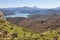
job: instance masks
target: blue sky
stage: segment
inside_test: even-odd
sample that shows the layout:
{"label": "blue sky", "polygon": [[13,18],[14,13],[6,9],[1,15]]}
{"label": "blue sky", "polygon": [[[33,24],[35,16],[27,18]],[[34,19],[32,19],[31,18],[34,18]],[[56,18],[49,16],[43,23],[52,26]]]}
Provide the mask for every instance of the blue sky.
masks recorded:
{"label": "blue sky", "polygon": [[60,7],[60,0],[0,0],[0,8],[11,7],[21,7],[26,6],[31,7],[36,6],[40,8],[51,8]]}

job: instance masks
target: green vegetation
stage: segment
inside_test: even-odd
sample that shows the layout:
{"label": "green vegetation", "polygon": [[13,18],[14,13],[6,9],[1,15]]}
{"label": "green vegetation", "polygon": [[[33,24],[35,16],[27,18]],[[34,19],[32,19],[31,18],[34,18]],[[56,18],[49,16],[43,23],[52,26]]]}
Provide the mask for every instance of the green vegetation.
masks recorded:
{"label": "green vegetation", "polygon": [[[35,33],[24,29],[15,25],[8,22],[4,20],[0,20],[0,40],[60,40],[60,31],[57,31],[60,29],[56,30],[46,31],[42,33]],[[24,32],[24,30],[25,30],[25,31]]]}

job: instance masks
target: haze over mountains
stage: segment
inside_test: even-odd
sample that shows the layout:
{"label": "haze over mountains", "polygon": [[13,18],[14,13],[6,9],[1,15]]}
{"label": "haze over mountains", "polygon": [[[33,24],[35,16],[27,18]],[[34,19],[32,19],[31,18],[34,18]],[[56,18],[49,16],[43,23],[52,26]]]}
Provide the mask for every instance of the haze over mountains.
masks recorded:
{"label": "haze over mountains", "polygon": [[20,7],[16,8],[0,8],[0,10],[4,12],[5,15],[11,15],[17,12],[20,13],[25,13],[34,14],[38,13],[36,14],[47,14],[56,13],[60,13],[60,7],[55,8],[51,9],[44,9],[36,7]]}

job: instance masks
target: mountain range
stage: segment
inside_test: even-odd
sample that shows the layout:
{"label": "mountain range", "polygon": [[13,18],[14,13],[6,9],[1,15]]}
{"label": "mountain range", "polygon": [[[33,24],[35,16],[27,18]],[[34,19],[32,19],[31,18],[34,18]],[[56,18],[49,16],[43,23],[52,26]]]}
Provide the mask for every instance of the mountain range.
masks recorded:
{"label": "mountain range", "polygon": [[[38,13],[35,13],[28,16],[28,18],[24,18],[24,17],[8,17],[8,18],[5,18],[4,13],[5,15],[7,14],[7,15],[13,15],[9,13],[6,11],[6,14],[2,10],[0,11],[0,40],[60,40],[60,13],[59,13],[59,9],[49,9],[46,11],[45,9],[43,14],[42,14],[39,13],[40,11],[38,11]],[[14,12],[14,11],[12,11],[12,9],[8,10],[10,13],[11,11]],[[8,9],[3,9],[4,11]],[[58,10],[58,11],[57,11]],[[16,11],[17,12],[17,11]],[[35,11],[36,12],[36,11]],[[45,14],[44,13],[45,13]]]}
{"label": "mountain range", "polygon": [[[49,30],[56,29],[60,27],[55,27],[55,26],[59,26],[60,23],[59,22],[60,22],[59,20],[60,20],[60,10],[59,9],[60,9],[60,7],[57,8],[54,8],[54,9],[41,9],[41,8],[37,8],[37,7],[20,7],[20,8],[8,8],[8,9],[5,9],[5,10],[9,10],[14,12],[20,12],[21,13],[22,12],[22,13],[29,13],[29,14],[32,14],[28,16],[28,18],[24,18],[24,17],[8,17],[8,18],[6,18],[10,22],[19,26],[22,26],[23,28],[26,28],[35,31],[36,32],[44,31],[49,29]],[[57,23],[56,23],[57,20]],[[4,10],[4,9],[3,10]],[[25,11],[24,10],[25,10]],[[53,24],[52,24],[53,23]]]}
{"label": "mountain range", "polygon": [[44,9],[36,7],[20,7],[16,8],[0,8],[0,11],[3,11],[4,13],[4,15],[12,15],[16,13],[16,12],[19,13],[23,13],[36,14],[43,14],[56,13],[60,13],[60,7],[55,8],[51,9]]}

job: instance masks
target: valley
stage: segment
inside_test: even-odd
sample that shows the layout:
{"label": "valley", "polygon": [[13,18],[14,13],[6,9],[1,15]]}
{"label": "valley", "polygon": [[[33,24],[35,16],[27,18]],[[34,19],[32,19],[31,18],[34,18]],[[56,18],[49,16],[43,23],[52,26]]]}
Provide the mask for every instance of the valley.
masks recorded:
{"label": "valley", "polygon": [[0,0],[0,40],[60,40],[60,0]]}
{"label": "valley", "polygon": [[[0,12],[0,40],[60,40],[60,13],[59,12],[57,12],[57,10],[51,10],[51,9],[48,9],[47,11],[43,12],[47,14],[39,14],[39,13],[31,14],[29,15],[29,13],[27,15],[25,15],[26,13],[24,15],[22,14],[22,15],[21,14],[17,14],[17,16],[14,16],[14,14],[13,14],[13,17],[8,15],[6,18],[3,11]],[[18,15],[19,15],[19,16]],[[20,16],[21,15],[21,16]],[[22,15],[23,15],[23,16]],[[9,16],[9,17],[8,16]]]}

